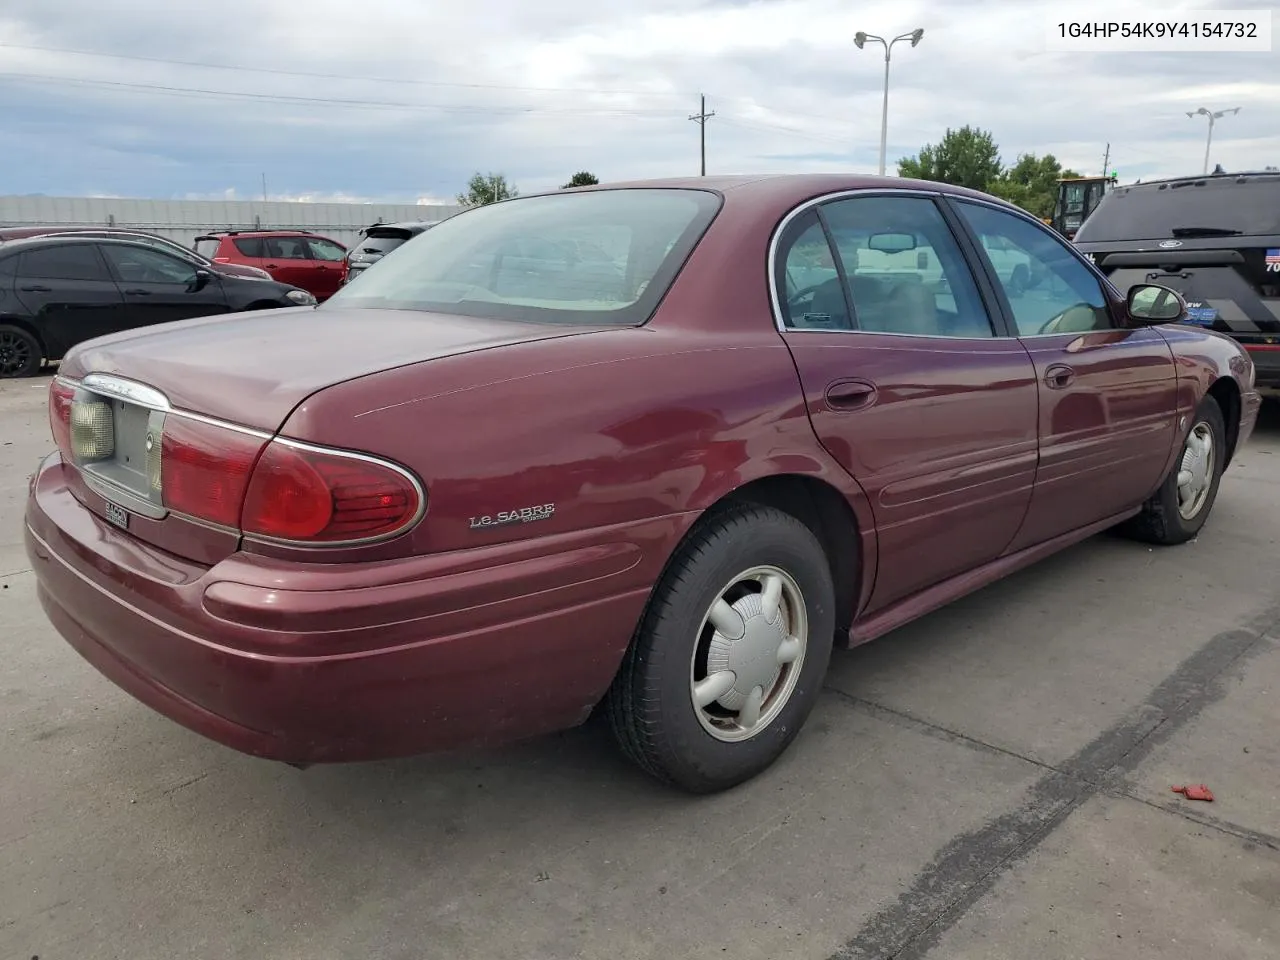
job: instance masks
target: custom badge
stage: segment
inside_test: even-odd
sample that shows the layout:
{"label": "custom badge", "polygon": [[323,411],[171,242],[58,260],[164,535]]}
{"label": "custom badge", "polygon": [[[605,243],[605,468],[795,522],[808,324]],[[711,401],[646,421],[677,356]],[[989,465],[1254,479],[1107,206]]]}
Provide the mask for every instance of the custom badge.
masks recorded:
{"label": "custom badge", "polygon": [[1273,248],[1265,250],[1265,270],[1269,273],[1280,273],[1280,248]]}

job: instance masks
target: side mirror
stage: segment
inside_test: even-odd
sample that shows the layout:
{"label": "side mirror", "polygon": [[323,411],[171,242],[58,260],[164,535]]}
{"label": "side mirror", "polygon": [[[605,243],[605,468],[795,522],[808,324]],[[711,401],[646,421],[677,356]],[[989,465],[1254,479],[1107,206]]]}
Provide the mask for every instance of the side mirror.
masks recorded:
{"label": "side mirror", "polygon": [[192,290],[197,291],[201,290],[211,282],[212,278],[211,272],[205,269],[199,268],[195,271],[194,280],[192,284]]}
{"label": "side mirror", "polygon": [[1129,289],[1127,297],[1127,308],[1130,317],[1139,322],[1149,324],[1158,324],[1179,322],[1187,318],[1188,312],[1187,303],[1179,292],[1168,287],[1155,284],[1136,284]]}

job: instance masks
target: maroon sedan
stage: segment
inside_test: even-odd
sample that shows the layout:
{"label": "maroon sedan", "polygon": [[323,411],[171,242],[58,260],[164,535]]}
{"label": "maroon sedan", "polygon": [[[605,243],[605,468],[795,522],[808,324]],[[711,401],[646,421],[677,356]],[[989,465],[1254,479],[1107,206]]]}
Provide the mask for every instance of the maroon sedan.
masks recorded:
{"label": "maroon sedan", "polygon": [[1253,429],[1259,406],[1251,361],[1234,341],[1188,325],[1179,295],[1159,285],[1118,291],[1063,239],[1025,212],[980,193],[918,181],[829,175],[653,181],[525,197],[468,211],[411,240],[322,306],[189,321],[92,340],[69,354],[49,394],[57,448],[32,479],[25,536],[47,616],[84,658],[140,700],[194,730],[247,753],[299,764],[368,759],[516,739],[575,725],[602,705],[625,752],[650,774],[692,791],[721,790],[763,771],[795,737],[817,699],[833,645],[861,643],[1112,525],[1159,545],[1186,542],[1206,523],[1224,471]]}

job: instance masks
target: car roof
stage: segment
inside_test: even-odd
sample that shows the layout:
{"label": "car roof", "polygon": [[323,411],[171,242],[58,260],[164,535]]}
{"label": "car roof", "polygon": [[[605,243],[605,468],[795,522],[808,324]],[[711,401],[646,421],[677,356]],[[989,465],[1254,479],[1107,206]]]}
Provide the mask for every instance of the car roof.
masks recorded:
{"label": "car roof", "polygon": [[151,250],[155,249],[153,245],[125,237],[88,236],[81,234],[71,234],[58,233],[13,239],[0,245],[0,249],[6,253],[17,250],[37,249],[43,246],[75,244],[103,244],[145,248]]}
{"label": "car roof", "polygon": [[625,181],[558,190],[550,190],[541,195],[549,195],[627,189],[693,189],[711,191],[732,199],[735,205],[757,203],[770,206],[790,202],[798,204],[815,197],[846,191],[867,190],[921,190],[977,198],[997,202],[1016,210],[1020,209],[982,192],[955,185],[900,177],[850,173],[814,173],[810,174],[785,174],[698,176]]}
{"label": "car roof", "polygon": [[1180,176],[1141,181],[1136,183],[1120,185],[1114,189],[1126,189],[1166,186],[1206,182],[1246,182],[1269,179],[1280,183],[1280,171],[1242,171]]}

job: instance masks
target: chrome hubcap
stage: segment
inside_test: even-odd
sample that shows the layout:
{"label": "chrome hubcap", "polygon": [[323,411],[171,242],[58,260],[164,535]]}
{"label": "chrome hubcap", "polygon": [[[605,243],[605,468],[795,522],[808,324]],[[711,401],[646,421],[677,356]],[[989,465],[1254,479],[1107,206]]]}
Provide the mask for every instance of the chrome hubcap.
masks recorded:
{"label": "chrome hubcap", "polygon": [[719,594],[702,620],[691,666],[690,693],[700,724],[714,738],[729,742],[749,739],[771,724],[789,700],[797,682],[807,646],[808,624],[803,597],[796,582],[783,570],[771,566],[759,566],[736,576]]}
{"label": "chrome hubcap", "polygon": [[1179,513],[1183,519],[1192,520],[1203,507],[1211,487],[1215,464],[1215,450],[1212,430],[1207,423],[1197,422],[1188,436],[1180,463],[1177,479]]}

